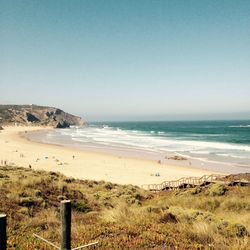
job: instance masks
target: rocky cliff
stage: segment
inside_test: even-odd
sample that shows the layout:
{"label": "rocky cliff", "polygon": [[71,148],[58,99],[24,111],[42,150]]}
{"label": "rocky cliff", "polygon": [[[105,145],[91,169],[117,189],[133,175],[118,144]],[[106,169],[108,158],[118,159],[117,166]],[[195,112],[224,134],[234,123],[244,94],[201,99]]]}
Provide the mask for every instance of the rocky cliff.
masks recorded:
{"label": "rocky cliff", "polygon": [[52,126],[56,128],[64,128],[68,127],[72,125],[80,126],[85,123],[81,118],[65,112],[57,108],[51,107],[39,106],[31,104],[33,105],[0,105],[0,127],[6,125],[35,125],[48,126]]}

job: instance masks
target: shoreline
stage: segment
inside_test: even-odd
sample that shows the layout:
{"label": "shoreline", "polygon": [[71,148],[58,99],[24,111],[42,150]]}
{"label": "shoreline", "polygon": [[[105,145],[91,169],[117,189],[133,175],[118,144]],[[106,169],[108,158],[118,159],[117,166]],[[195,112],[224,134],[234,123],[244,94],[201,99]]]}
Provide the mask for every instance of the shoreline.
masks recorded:
{"label": "shoreline", "polygon": [[[0,139],[1,161],[6,161],[11,165],[27,167],[44,170],[61,172],[67,176],[83,179],[98,180],[102,180],[120,184],[126,184],[141,185],[153,183],[160,183],[167,180],[174,180],[182,177],[195,176],[199,177],[205,174],[225,174],[224,172],[212,171],[196,168],[192,166],[187,167],[167,164],[160,164],[153,160],[132,158],[117,156],[101,152],[92,152],[60,145],[51,144],[40,142],[35,142],[26,137],[25,132],[38,131],[52,129],[47,127],[4,127],[0,134]],[[158,172],[161,176],[155,176]]]}
{"label": "shoreline", "polygon": [[[97,153],[119,157],[124,158],[130,158],[140,160],[146,160],[155,162],[159,163],[163,165],[170,165],[188,168],[202,169],[203,170],[219,172],[226,174],[235,174],[249,172],[249,166],[235,163],[228,161],[219,161],[186,155],[181,153],[169,151],[157,151],[135,147],[131,147],[110,145],[104,145],[96,143],[83,143],[67,138],[62,135],[54,137],[47,137],[49,134],[48,130],[41,131],[31,131],[24,136],[29,140],[35,142],[50,145],[55,145],[82,151],[87,152]],[[57,133],[57,129],[53,130],[49,130],[53,133]],[[177,159],[173,158],[177,157]]]}

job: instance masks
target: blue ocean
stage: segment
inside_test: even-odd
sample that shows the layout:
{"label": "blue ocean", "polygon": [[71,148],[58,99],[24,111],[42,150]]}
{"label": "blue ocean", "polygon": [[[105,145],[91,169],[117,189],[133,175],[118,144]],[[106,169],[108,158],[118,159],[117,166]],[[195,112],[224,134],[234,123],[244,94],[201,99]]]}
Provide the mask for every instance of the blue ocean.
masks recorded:
{"label": "blue ocean", "polygon": [[107,122],[91,123],[82,127],[73,127],[68,129],[51,131],[47,134],[46,139],[47,142],[71,141],[79,145],[103,148],[128,149],[131,151],[139,151],[157,154],[166,154],[170,153],[183,155],[193,159],[197,159],[214,162],[224,162],[236,165],[250,167],[250,120],[241,121],[181,121],[175,122],[171,121],[165,122]]}

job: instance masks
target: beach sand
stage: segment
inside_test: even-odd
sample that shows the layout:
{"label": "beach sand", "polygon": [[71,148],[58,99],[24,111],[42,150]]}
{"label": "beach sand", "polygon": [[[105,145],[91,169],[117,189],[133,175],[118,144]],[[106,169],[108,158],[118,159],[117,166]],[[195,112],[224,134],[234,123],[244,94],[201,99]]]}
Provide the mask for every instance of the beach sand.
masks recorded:
{"label": "beach sand", "polygon": [[[102,180],[120,184],[129,184],[138,185],[156,183],[160,183],[167,180],[175,180],[182,177],[193,176],[201,176],[205,174],[210,174],[215,172],[189,167],[174,166],[165,164],[160,164],[156,161],[119,157],[109,154],[97,152],[89,152],[71,148],[55,145],[39,143],[30,141],[23,136],[22,133],[42,129],[49,129],[38,127],[5,127],[0,133],[0,161],[1,165],[7,164],[8,165],[24,167],[35,169],[51,171],[57,171],[62,173],[69,177],[73,177],[82,179],[97,180]],[[154,176],[157,172],[161,176]]]}

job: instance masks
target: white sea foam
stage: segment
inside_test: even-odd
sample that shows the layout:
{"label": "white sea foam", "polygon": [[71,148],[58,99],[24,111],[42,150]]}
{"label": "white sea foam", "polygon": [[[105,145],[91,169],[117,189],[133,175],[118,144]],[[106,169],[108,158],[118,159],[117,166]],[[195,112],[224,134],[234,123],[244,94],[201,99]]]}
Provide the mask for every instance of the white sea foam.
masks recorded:
{"label": "white sea foam", "polygon": [[204,155],[202,154],[206,155],[210,154],[210,151],[204,151],[200,150],[198,151],[190,151],[190,153],[195,154],[201,154]]}
{"label": "white sea foam", "polygon": [[197,141],[182,141],[179,143],[197,147],[211,148],[218,149],[222,149],[235,150],[239,150],[246,151],[250,152],[250,146],[244,145],[239,145],[227,143],[215,142]]}
{"label": "white sea foam", "polygon": [[228,127],[235,128],[250,128],[250,125],[232,125]]}
{"label": "white sea foam", "polygon": [[192,151],[196,151],[201,153],[201,150],[210,152],[211,149],[216,150],[232,150],[250,152],[250,146],[246,145],[241,145],[218,142],[197,141],[191,140],[180,140],[180,137],[175,139],[173,137],[169,137],[158,132],[158,137],[156,134],[154,137],[155,131],[151,131],[148,133],[140,131],[133,130],[133,131],[118,129],[114,129],[108,126],[104,126],[102,127],[87,127],[75,129],[70,129],[62,131],[61,134],[71,136],[75,140],[80,138],[85,141],[87,140],[91,141],[107,143],[113,144],[112,143],[129,146],[129,145],[134,146],[145,148],[151,148],[162,150],[169,150]]}
{"label": "white sea foam", "polygon": [[234,155],[225,153],[217,153],[218,156],[229,157],[240,159],[249,159],[247,157],[239,156]]}
{"label": "white sea foam", "polygon": [[[58,133],[67,137],[76,142],[86,145],[96,146],[100,145],[111,147],[141,150],[151,152],[157,152],[161,153],[168,152],[178,152],[187,155],[201,157],[198,155],[204,155],[204,157],[213,159],[213,157],[221,157],[225,159],[225,161],[229,158],[233,158],[241,160],[246,159],[250,162],[250,157],[249,155],[250,149],[249,145],[236,144],[219,142],[204,141],[202,137],[194,136],[194,138],[200,138],[200,140],[192,140],[187,138],[192,138],[190,133],[189,137],[184,135],[177,137],[175,133],[168,133],[161,131],[153,131],[126,130],[119,128],[113,128],[107,125],[101,126],[96,126],[92,125],[90,126],[73,128],[62,130],[57,130]],[[204,137],[208,136],[207,133]],[[214,134],[210,135],[214,137]]]}

